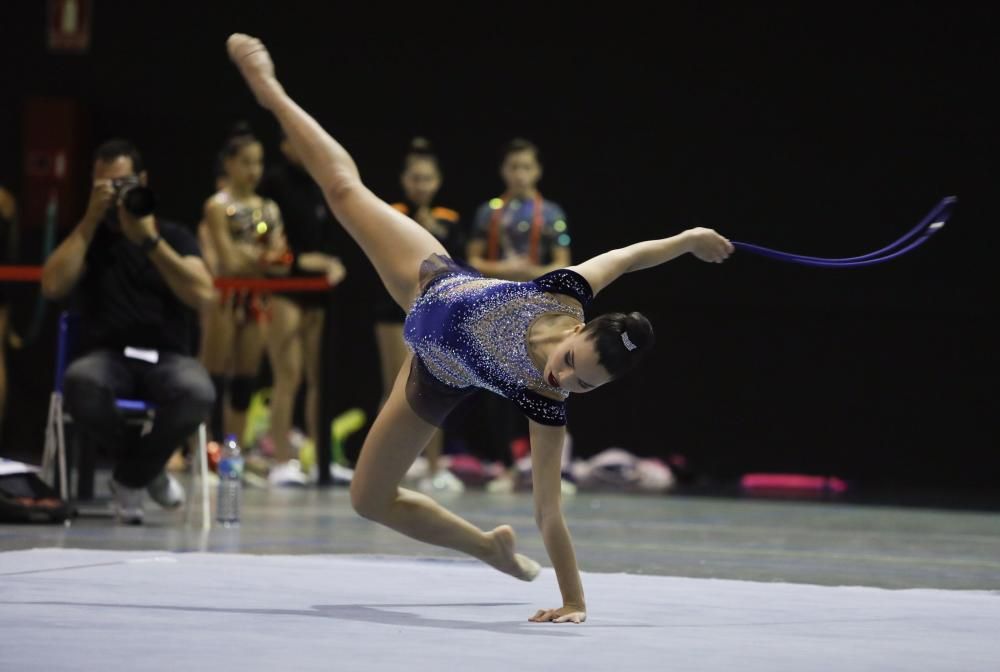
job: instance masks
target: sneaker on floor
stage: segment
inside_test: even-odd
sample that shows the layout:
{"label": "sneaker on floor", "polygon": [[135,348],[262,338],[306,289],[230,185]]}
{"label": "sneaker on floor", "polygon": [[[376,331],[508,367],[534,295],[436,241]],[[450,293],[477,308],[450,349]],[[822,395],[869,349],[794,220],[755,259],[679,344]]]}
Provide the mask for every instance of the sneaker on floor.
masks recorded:
{"label": "sneaker on floor", "polygon": [[273,487],[299,487],[307,485],[306,475],[302,471],[301,466],[298,460],[293,459],[283,463],[276,463],[272,466],[268,475],[268,482]]}
{"label": "sneaker on floor", "polygon": [[160,473],[147,487],[146,490],[152,499],[164,509],[175,509],[181,506],[185,501],[185,490],[179,481],[170,474],[165,471]]}
{"label": "sneaker on floor", "polygon": [[491,494],[508,494],[514,492],[515,488],[514,479],[509,475],[511,474],[505,472],[501,475],[488,482],[486,485],[486,491]]}
{"label": "sneaker on floor", "polygon": [[109,485],[113,496],[113,505],[117,519],[121,523],[131,525],[139,525],[143,523],[144,516],[143,505],[144,488],[130,488],[119,483],[112,478]]}
{"label": "sneaker on floor", "polygon": [[[354,470],[336,463],[330,465],[330,473],[333,485],[349,485],[353,478]],[[313,465],[309,473],[309,482],[314,484],[318,482],[318,477],[319,471],[317,465]]]}
{"label": "sneaker on floor", "polygon": [[405,483],[417,483],[429,476],[429,469],[428,460],[422,456],[418,456],[409,468],[403,479]]}
{"label": "sneaker on floor", "polygon": [[448,469],[442,469],[432,477],[426,477],[420,480],[417,488],[424,493],[459,493],[464,492],[465,488],[463,482],[459,479]]}
{"label": "sneaker on floor", "polygon": [[336,463],[332,463],[330,467],[331,476],[333,483],[342,485],[351,483],[354,474],[353,470]]}

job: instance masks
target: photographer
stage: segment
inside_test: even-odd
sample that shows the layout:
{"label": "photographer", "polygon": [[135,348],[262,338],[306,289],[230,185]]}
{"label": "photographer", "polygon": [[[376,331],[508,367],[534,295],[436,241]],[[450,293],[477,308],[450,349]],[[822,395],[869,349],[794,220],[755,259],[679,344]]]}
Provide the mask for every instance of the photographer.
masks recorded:
{"label": "photographer", "polygon": [[[212,281],[193,236],[181,227],[153,216],[153,197],[139,153],[130,142],[114,139],[100,146],[95,155],[91,199],[82,220],[46,261],[42,274],[42,292],[48,299],[61,299],[74,290],[81,322],[75,350],[79,357],[67,368],[64,385],[65,407],[85,434],[118,450],[111,485],[120,522],[142,523],[144,489],[163,507],[174,508],[184,503],[183,488],[163,470],[172,453],[208,415],[214,400],[214,388],[205,370],[190,354],[193,311],[212,298]],[[137,439],[126,434],[123,418],[115,403],[115,398],[140,398],[157,407],[152,430]]]}

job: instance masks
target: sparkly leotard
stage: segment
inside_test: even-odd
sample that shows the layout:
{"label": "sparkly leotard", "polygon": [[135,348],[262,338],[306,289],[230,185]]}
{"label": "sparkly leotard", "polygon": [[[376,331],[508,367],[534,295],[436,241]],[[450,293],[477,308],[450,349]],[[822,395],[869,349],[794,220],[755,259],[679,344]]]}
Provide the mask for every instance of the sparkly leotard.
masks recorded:
{"label": "sparkly leotard", "polygon": [[[438,425],[443,418],[434,403],[435,391],[454,398],[481,387],[512,400],[528,418],[545,425],[565,425],[565,401],[568,393],[547,383],[532,361],[528,349],[527,333],[537,319],[546,314],[564,314],[584,322],[583,308],[592,300],[592,291],[586,280],[574,271],[562,269],[548,273],[530,282],[516,282],[486,278],[474,271],[460,266],[447,257],[436,255],[425,261],[421,271],[422,293],[409,312],[404,327],[405,340],[415,355],[407,397],[415,411],[430,422]],[[438,390],[418,389],[428,382]]]}
{"label": "sparkly leotard", "polygon": [[[266,250],[271,243],[271,237],[283,232],[283,223],[280,210],[272,199],[262,198],[259,208],[236,201],[228,192],[222,191],[215,197],[226,206],[225,211],[232,239],[235,243],[253,246],[261,250]],[[219,293],[223,306],[232,306],[233,317],[239,325],[249,322],[266,322],[270,316],[270,310],[267,305],[270,299],[270,294],[266,292],[252,292],[244,290],[224,290]]]}

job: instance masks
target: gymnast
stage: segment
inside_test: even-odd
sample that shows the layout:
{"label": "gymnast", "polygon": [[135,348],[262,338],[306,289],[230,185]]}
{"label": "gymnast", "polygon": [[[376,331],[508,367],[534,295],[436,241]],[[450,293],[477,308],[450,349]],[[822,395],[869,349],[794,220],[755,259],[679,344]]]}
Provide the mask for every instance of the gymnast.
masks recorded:
{"label": "gymnast", "polygon": [[687,253],[707,262],[722,263],[735,248],[728,240],[710,229],[696,228],[665,239],[642,242],[608,252],[577,265],[547,273],[527,283],[488,279],[450,259],[441,243],[424,228],[375,196],[362,182],[353,158],[287,95],[276,78],[272,59],[262,42],[248,35],[231,35],[227,51],[259,103],[274,114],[339,221],[361,247],[396,303],[408,312],[403,333],[411,351],[363,445],[351,486],[351,503],[359,514],[420,541],[461,551],[519,579],[532,581],[541,569],[535,561],[515,552],[515,533],[508,524],[484,532],[423,494],[398,487],[405,473],[452,408],[479,387],[510,398],[529,419],[535,517],[560,587],[562,607],[539,610],[528,619],[535,622],[582,623],[586,618],[586,604],[573,546],[560,504],[560,459],[565,433],[565,401],[570,393],[586,393],[610,382],[635,367],[653,345],[653,328],[640,313],[610,313],[584,322],[584,310],[593,297],[624,273],[655,267]]}

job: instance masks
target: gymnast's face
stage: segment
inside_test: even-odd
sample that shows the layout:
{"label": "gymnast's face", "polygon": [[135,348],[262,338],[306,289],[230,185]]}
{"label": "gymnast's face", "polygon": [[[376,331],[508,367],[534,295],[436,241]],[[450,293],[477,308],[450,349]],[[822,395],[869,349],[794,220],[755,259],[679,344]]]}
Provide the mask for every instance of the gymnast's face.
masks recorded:
{"label": "gymnast's face", "polygon": [[258,142],[252,142],[241,147],[237,153],[225,160],[225,170],[229,185],[241,190],[254,191],[261,180],[263,169],[263,146]]}
{"label": "gymnast's face", "polygon": [[429,206],[441,185],[441,176],[433,161],[425,159],[411,159],[401,177],[402,186],[408,200],[416,206]]}
{"label": "gymnast's face", "polygon": [[561,388],[572,393],[586,393],[611,381],[613,376],[599,363],[595,340],[582,333],[584,325],[580,324],[575,327],[572,334],[563,340],[550,354],[543,372],[544,379],[552,386]]}
{"label": "gymnast's face", "polygon": [[501,167],[501,175],[511,195],[516,196],[523,196],[535,188],[542,175],[542,168],[534,151],[528,150],[510,152],[504,160]]}

